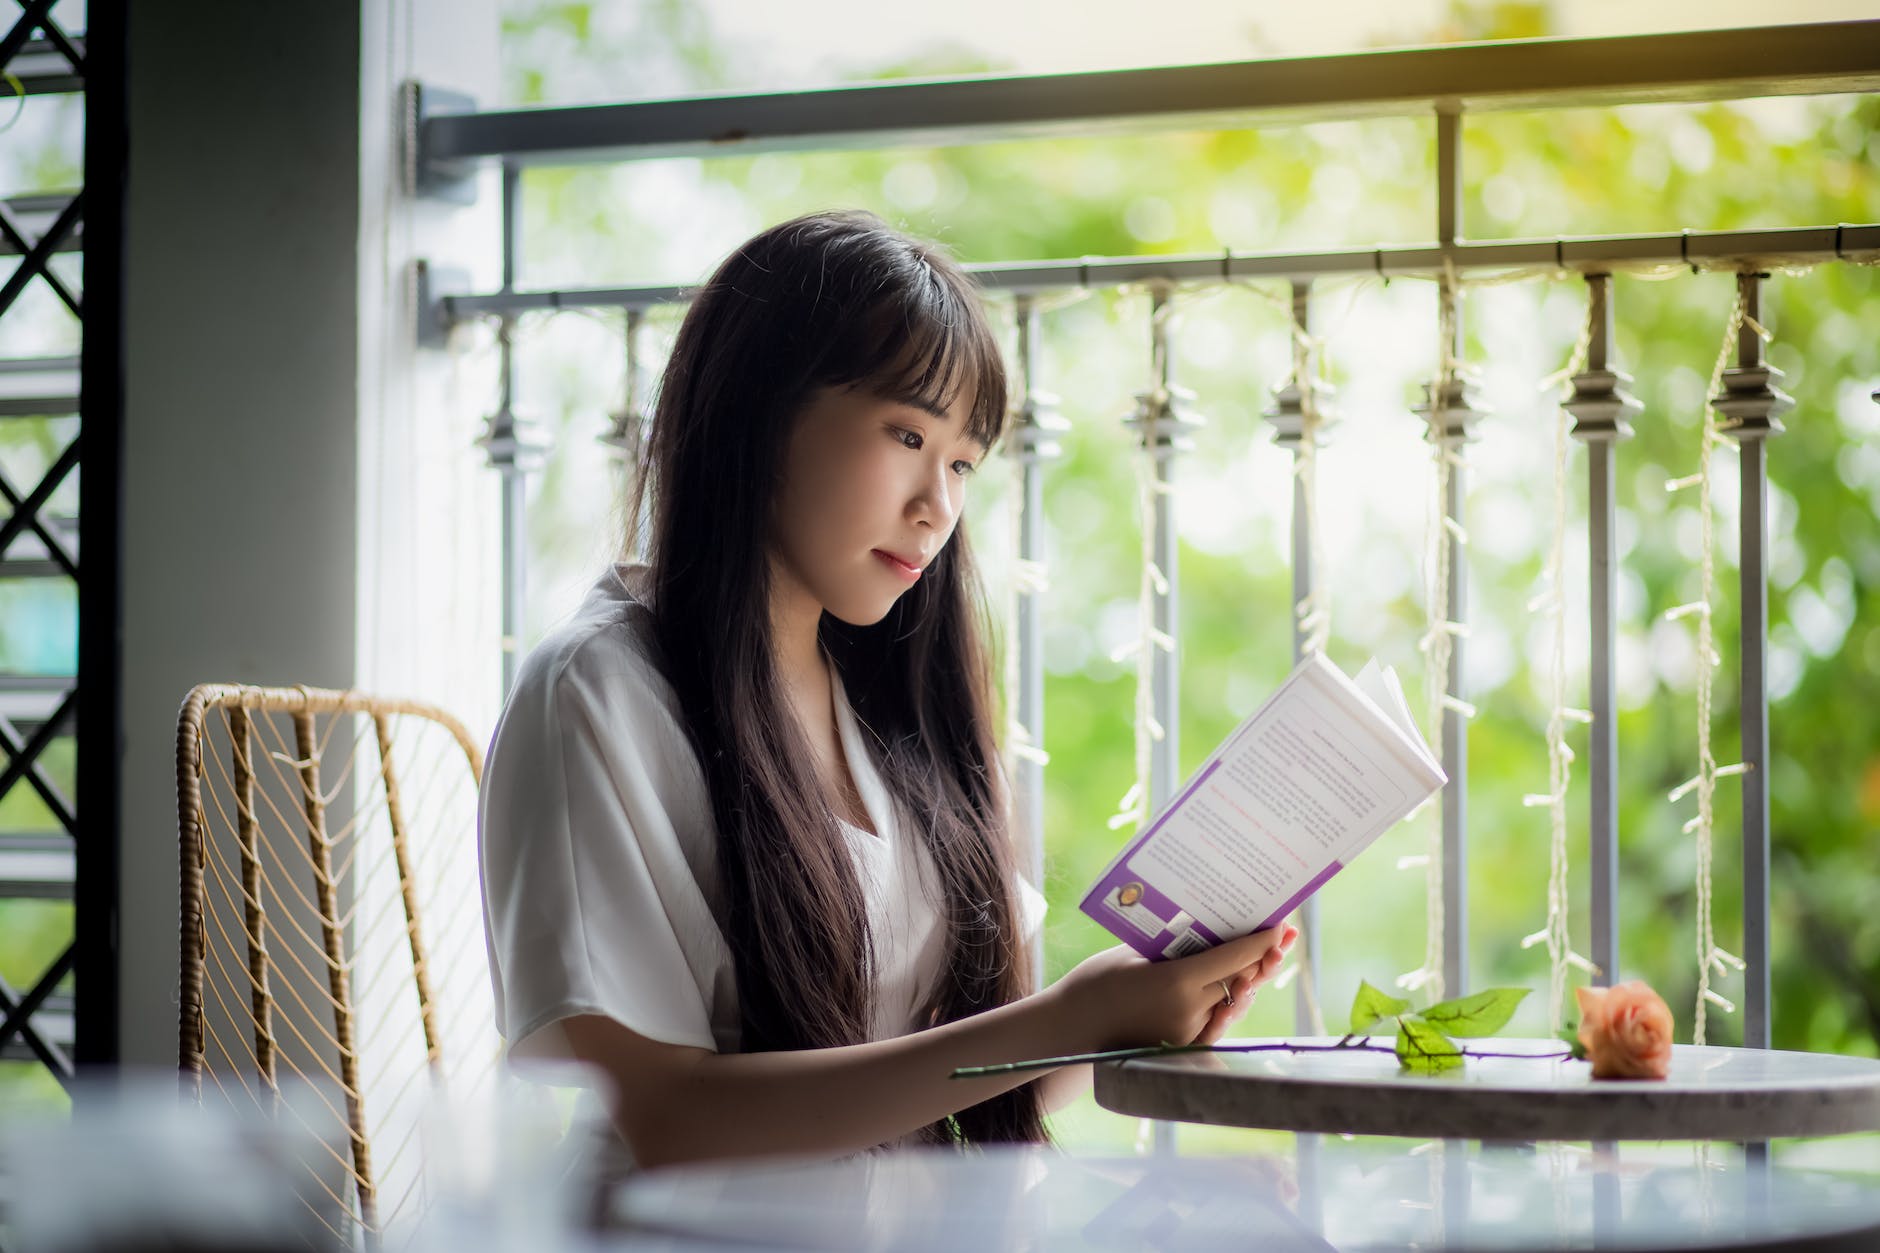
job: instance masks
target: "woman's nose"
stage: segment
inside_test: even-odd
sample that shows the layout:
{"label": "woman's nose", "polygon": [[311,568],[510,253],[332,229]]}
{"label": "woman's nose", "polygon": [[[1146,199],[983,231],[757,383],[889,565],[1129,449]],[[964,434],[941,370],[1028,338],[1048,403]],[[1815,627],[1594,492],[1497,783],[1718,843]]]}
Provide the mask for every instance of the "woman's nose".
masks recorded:
{"label": "woman's nose", "polygon": [[937,474],[923,478],[918,491],[910,503],[910,511],[915,519],[943,532],[950,530],[958,511],[948,479],[952,472],[945,466],[941,466]]}

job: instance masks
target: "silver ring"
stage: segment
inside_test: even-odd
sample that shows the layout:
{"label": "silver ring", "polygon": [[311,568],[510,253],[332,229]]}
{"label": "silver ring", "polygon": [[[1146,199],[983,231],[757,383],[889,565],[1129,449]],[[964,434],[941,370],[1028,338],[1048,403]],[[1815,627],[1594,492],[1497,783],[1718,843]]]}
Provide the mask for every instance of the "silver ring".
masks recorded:
{"label": "silver ring", "polygon": [[1227,981],[1225,979],[1217,981],[1223,990],[1223,999],[1222,1004],[1230,1007],[1236,1004],[1236,999]]}

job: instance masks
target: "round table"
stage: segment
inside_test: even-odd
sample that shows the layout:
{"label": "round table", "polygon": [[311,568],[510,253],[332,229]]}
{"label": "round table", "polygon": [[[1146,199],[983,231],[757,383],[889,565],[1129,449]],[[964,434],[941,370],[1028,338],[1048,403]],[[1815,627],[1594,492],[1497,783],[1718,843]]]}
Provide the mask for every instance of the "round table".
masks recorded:
{"label": "round table", "polygon": [[[1444,1205],[1441,1165],[1397,1142],[1334,1140],[1325,1145],[1316,1166],[1333,1204],[1319,1218],[1302,1212],[1298,1176],[1303,1165],[1290,1154],[1226,1158],[1077,1158],[1038,1148],[993,1148],[973,1154],[943,1149],[902,1150],[822,1162],[745,1162],[653,1170],[631,1176],[612,1193],[613,1227],[622,1248],[648,1251],[722,1249],[908,1250],[1091,1249],[1158,1251],[1258,1249],[1265,1253],[1441,1248],[1453,1253],[1524,1253],[1589,1246],[1640,1253],[1647,1250],[1867,1253],[1880,1245],[1880,1188],[1874,1179],[1771,1167],[1762,1203],[1748,1204],[1742,1164],[1627,1163],[1623,1166],[1507,1148],[1473,1150],[1465,1163],[1477,1201],[1463,1213]],[[1590,1197],[1603,1180],[1626,1192],[1625,1217],[1612,1228],[1597,1230]]]}
{"label": "round table", "polygon": [[[1099,1105],[1119,1113],[1158,1119],[1300,1132],[1511,1141],[1725,1140],[1749,1142],[1880,1130],[1880,1060],[1828,1054],[1702,1046],[1674,1046],[1670,1074],[1665,1081],[1594,1080],[1585,1061],[1471,1058],[1461,1067],[1434,1075],[1404,1072],[1392,1054],[1372,1051],[1195,1053],[1100,1064],[1095,1071],[1095,1094]],[[1463,1043],[1487,1051],[1535,1055],[1560,1052],[1558,1041],[1486,1039]],[[1333,1038],[1228,1041],[1233,1044],[1333,1044]]]}

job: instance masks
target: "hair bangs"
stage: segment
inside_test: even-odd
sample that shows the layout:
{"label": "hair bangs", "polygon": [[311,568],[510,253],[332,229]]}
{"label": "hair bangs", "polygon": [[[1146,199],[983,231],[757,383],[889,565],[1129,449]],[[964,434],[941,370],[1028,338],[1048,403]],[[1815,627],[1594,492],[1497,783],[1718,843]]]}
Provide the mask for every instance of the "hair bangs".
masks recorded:
{"label": "hair bangs", "polygon": [[879,302],[862,317],[856,349],[833,382],[861,387],[883,398],[941,415],[949,414],[962,395],[971,394],[971,406],[965,418],[965,435],[989,450],[999,440],[1005,427],[1007,398],[1005,367],[997,340],[973,291],[921,259],[926,279]]}

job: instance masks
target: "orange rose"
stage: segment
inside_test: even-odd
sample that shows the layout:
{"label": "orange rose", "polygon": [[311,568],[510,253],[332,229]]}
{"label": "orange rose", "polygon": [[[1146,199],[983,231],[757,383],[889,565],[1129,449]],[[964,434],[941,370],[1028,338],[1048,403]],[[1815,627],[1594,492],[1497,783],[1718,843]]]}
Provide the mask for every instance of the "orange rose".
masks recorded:
{"label": "orange rose", "polygon": [[1648,984],[1636,980],[1608,988],[1580,987],[1575,990],[1582,1016],[1577,1038],[1585,1046],[1594,1078],[1666,1078],[1672,1054],[1673,1016],[1663,1000]]}

